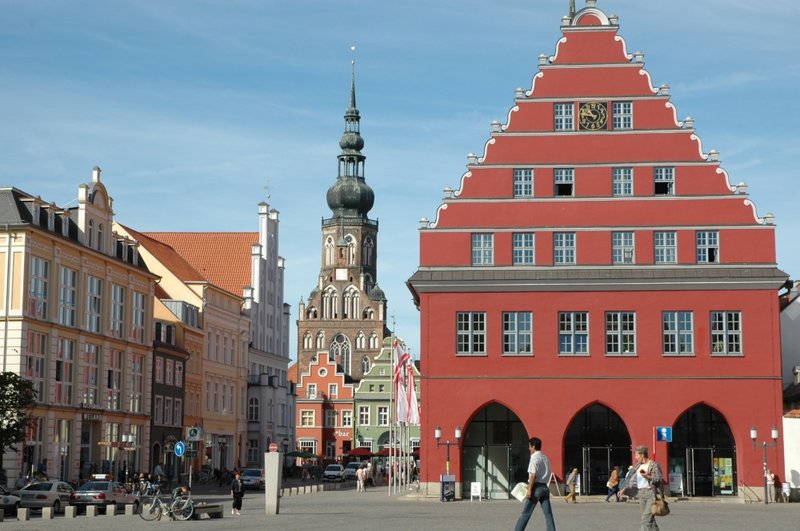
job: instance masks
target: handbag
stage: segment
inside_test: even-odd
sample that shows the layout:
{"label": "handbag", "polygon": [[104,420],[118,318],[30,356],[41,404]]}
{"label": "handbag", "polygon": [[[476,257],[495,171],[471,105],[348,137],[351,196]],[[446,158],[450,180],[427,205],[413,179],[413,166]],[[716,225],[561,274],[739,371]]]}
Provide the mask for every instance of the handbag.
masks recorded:
{"label": "handbag", "polygon": [[656,516],[665,516],[671,513],[670,511],[668,503],[663,495],[656,494],[650,508],[652,514]]}

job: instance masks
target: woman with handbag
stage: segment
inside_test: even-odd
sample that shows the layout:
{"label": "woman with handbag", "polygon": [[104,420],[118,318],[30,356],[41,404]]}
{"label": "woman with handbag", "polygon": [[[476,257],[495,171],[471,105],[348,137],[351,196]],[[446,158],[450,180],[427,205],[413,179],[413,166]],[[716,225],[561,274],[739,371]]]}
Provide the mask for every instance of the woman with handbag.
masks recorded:
{"label": "woman with handbag", "polygon": [[616,502],[620,502],[619,485],[620,481],[619,476],[619,466],[615,466],[611,472],[608,482],[607,481],[608,494],[605,500],[607,502],[609,502],[611,496],[616,496]]}
{"label": "woman with handbag", "polygon": [[642,445],[635,447],[635,457],[637,464],[637,483],[639,500],[641,512],[641,531],[658,531],[659,528],[656,522],[652,507],[658,496],[659,491],[662,487],[663,479],[663,475],[660,466],[654,461],[649,458],[648,447]]}

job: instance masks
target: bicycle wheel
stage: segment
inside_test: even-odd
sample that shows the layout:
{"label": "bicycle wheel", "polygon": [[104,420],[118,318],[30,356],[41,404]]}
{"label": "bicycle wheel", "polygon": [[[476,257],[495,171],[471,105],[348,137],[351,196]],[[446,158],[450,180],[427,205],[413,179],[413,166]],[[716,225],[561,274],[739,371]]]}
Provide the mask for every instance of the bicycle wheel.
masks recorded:
{"label": "bicycle wheel", "polygon": [[154,496],[142,496],[140,499],[140,505],[139,516],[143,519],[149,521],[160,519],[162,510],[162,506],[159,499]]}
{"label": "bicycle wheel", "polygon": [[178,520],[188,520],[192,515],[194,510],[193,503],[190,499],[177,498],[179,499],[174,500],[170,508],[171,514]]}

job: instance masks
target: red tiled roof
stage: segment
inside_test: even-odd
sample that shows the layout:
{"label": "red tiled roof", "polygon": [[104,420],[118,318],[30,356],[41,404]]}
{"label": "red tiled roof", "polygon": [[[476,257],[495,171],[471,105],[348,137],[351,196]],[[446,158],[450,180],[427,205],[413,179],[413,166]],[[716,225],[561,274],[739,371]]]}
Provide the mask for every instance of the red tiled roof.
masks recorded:
{"label": "red tiled roof", "polygon": [[251,285],[251,246],[258,242],[258,232],[147,232],[145,235],[171,247],[197,271],[213,284],[237,296],[242,296],[244,287]]}
{"label": "red tiled roof", "polygon": [[122,227],[150,253],[179,279],[188,282],[194,281],[201,282],[207,280],[202,275],[173,248],[167,244],[147,236],[146,234],[138,232],[124,225]]}

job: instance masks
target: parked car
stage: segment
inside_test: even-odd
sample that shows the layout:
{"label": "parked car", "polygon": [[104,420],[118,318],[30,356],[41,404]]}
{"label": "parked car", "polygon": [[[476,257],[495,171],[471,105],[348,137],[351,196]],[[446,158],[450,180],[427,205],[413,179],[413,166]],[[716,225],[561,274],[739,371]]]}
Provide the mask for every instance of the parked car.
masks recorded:
{"label": "parked car", "polygon": [[116,510],[117,507],[123,507],[127,504],[134,504],[134,513],[138,512],[138,500],[135,494],[131,492],[124,486],[118,482],[107,479],[97,479],[86,482],[75,491],[70,500],[70,505],[76,506],[79,512],[84,511],[88,505],[92,505],[100,507],[106,510]]}
{"label": "parked car", "polygon": [[357,475],[356,477],[357,470],[363,466],[367,466],[363,463],[359,462],[351,462],[345,467],[343,475],[343,480],[353,480],[357,479]]}
{"label": "parked car", "polygon": [[7,491],[4,487],[0,486],[0,507],[4,512],[6,514],[16,514],[17,509],[20,507],[20,500],[19,496],[14,495]]}
{"label": "parked car", "polygon": [[328,464],[323,473],[323,481],[344,481],[344,467],[339,464]]}
{"label": "parked car", "polygon": [[68,505],[75,490],[68,483],[61,481],[54,480],[52,481],[44,481],[32,483],[15,492],[20,498],[20,506],[24,508],[34,508],[53,507],[56,512]]}
{"label": "parked car", "polygon": [[263,489],[265,484],[264,479],[263,470],[258,468],[247,468],[242,471],[240,479],[244,488]]}

